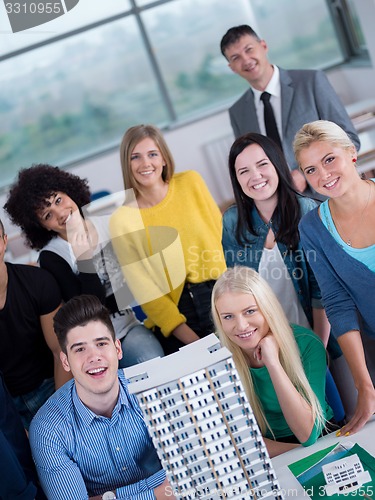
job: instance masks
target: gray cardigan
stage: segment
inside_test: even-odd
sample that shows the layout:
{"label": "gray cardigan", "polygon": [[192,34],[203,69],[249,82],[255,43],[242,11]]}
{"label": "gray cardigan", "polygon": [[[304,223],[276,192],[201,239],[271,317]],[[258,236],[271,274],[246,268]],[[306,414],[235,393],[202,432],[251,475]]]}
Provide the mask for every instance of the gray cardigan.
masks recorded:
{"label": "gray cardigan", "polygon": [[302,245],[309,263],[317,280],[322,294],[323,304],[332,327],[333,334],[337,337],[351,330],[359,330],[375,338],[375,274],[365,265],[348,254],[335,240],[324,225],[319,216],[318,209],[314,209],[302,218],[299,226]]}

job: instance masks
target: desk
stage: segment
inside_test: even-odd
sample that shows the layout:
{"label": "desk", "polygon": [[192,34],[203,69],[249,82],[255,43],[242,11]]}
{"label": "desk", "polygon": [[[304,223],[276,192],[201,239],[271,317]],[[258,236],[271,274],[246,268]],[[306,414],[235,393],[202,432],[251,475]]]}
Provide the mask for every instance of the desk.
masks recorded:
{"label": "desk", "polygon": [[272,463],[281,487],[286,493],[284,498],[289,498],[302,499],[306,500],[310,498],[305,492],[303,488],[289,469],[288,465],[320,450],[342,441],[343,443],[348,442],[357,443],[367,451],[375,456],[375,416],[359,432],[345,438],[339,438],[335,436],[335,432],[321,438],[313,445],[309,447],[299,447],[272,459]]}

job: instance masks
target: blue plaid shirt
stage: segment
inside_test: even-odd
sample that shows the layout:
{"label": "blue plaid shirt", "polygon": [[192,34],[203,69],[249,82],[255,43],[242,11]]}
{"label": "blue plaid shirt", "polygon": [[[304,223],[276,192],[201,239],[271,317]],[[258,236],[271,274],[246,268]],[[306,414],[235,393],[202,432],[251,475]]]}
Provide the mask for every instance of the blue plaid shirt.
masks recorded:
{"label": "blue plaid shirt", "polygon": [[120,394],[111,418],[96,415],[83,404],[77,394],[74,381],[69,381],[52,396],[37,413],[32,422],[29,435],[33,455],[42,486],[49,500],[85,500],[89,497],[101,494],[109,490],[117,490],[117,498],[121,499],[142,500],[155,499],[153,490],[165,480],[165,473],[161,466],[137,401],[135,396],[129,393],[123,371],[119,369]]}

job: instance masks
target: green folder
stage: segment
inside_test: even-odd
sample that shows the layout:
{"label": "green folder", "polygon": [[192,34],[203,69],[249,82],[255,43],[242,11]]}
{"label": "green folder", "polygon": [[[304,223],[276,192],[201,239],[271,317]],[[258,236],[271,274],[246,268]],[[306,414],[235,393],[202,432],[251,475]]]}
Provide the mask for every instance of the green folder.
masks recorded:
{"label": "green folder", "polygon": [[[365,500],[375,500],[375,458],[357,444],[348,449],[341,443],[319,451],[307,457],[289,465],[289,468],[305,490],[307,495],[314,499],[328,498],[333,500],[337,499],[342,500],[346,498],[360,497]],[[368,470],[373,481],[364,484],[359,489],[354,492],[350,493],[335,494],[330,496],[326,494],[324,487],[326,483],[322,470],[323,465],[354,454],[357,454],[362,463],[364,470]]]}

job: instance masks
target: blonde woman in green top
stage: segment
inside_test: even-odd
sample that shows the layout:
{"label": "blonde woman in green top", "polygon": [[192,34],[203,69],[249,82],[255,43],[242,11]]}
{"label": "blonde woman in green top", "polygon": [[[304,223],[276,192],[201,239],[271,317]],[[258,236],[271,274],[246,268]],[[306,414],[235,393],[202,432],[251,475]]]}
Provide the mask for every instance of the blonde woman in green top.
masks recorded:
{"label": "blonde woman in green top", "polygon": [[216,329],[222,344],[231,351],[246,393],[271,456],[276,456],[300,444],[307,446],[314,443],[324,430],[326,421],[332,418],[333,414],[325,399],[326,355],[323,343],[311,330],[295,325],[290,325],[274,293],[265,280],[255,271],[247,267],[238,266],[228,270],[219,278],[214,287],[212,297],[212,313]]}

